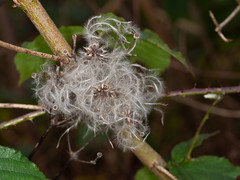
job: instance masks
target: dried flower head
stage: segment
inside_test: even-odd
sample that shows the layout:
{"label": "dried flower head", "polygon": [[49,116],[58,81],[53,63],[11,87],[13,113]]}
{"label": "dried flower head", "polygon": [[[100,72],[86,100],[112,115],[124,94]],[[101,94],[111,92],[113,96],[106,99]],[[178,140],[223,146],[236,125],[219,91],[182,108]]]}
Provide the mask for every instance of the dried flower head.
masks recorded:
{"label": "dried flower head", "polygon": [[[85,37],[87,41],[87,46],[78,51],[75,61],[63,67],[59,67],[55,65],[46,64],[41,72],[34,76],[36,86],[35,91],[36,96],[49,113],[54,116],[59,115],[67,120],[65,126],[72,128],[77,126],[79,122],[83,122],[92,130],[96,132],[103,128],[108,132],[110,129],[113,133],[117,144],[125,150],[137,148],[134,142],[134,138],[146,137],[149,132],[147,120],[147,115],[150,111],[152,106],[161,96],[163,89],[163,84],[161,80],[155,76],[153,72],[139,65],[130,63],[127,59],[136,45],[137,41],[140,36],[139,30],[129,22],[123,22],[113,18],[103,18],[100,16],[95,16],[88,21],[85,27]],[[127,37],[131,34],[134,40],[130,43]]]}

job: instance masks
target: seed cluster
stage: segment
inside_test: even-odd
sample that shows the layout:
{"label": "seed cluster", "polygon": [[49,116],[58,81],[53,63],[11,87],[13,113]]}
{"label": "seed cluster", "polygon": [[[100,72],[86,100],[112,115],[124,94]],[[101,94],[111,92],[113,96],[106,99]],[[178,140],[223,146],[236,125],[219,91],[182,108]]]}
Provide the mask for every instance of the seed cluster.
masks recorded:
{"label": "seed cluster", "polygon": [[[89,129],[96,132],[103,129],[107,132],[110,130],[113,132],[115,141],[123,150],[135,149],[134,138],[144,137],[148,134],[149,130],[147,123],[147,115],[151,109],[152,105],[160,98],[163,91],[163,82],[157,78],[152,71],[136,64],[132,64],[127,60],[135,46],[140,36],[139,30],[129,22],[123,22],[113,18],[104,18],[100,16],[95,16],[88,21],[85,27],[85,38],[87,42],[87,46],[78,51],[75,58],[70,63],[63,67],[49,64],[45,64],[42,71],[34,77],[36,86],[35,91],[36,96],[49,113],[54,116],[58,115],[67,120],[65,125],[70,129],[77,126],[81,122],[86,124]],[[128,38],[131,34],[133,41],[129,42]]]}
{"label": "seed cluster", "polygon": [[101,86],[96,87],[95,89],[94,96],[97,97],[112,97],[112,98],[116,97],[115,94],[115,92],[109,89],[111,88],[109,87],[106,85],[105,86],[102,82]]}

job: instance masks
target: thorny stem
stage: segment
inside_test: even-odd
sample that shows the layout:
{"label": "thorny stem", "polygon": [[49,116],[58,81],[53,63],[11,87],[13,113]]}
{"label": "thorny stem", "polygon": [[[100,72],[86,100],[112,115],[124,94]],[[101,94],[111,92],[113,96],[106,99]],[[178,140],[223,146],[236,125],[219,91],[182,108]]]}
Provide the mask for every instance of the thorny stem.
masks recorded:
{"label": "thorny stem", "polygon": [[5,122],[2,122],[0,125],[0,130],[7,127],[12,126],[17,124],[28,120],[32,120],[32,119],[45,114],[45,112],[41,110],[37,111],[35,111],[24,115],[13,119],[9,121]]}
{"label": "thorny stem", "polygon": [[196,88],[185,90],[175,91],[165,92],[163,95],[163,97],[167,97],[182,96],[182,97],[194,95],[202,95],[210,93],[223,95],[227,94],[236,93],[240,93],[240,86],[233,86],[229,87],[223,87],[205,88]]}
{"label": "thorny stem", "polygon": [[[67,57],[67,55],[71,55],[71,51],[72,51],[70,46],[59,31],[58,29],[38,0],[13,0],[15,4],[23,10],[38,30],[41,34],[53,52],[55,54],[59,56]],[[69,62],[64,62],[67,63]]]}
{"label": "thorny stem", "polygon": [[32,50],[20,47],[4,42],[0,40],[0,46],[1,46],[8,49],[18,52],[25,53],[31,55],[37,56],[42,58],[49,59],[56,61],[63,62],[67,62],[69,61],[67,57],[62,57],[58,56],[45,53]]}
{"label": "thorny stem", "polygon": [[217,98],[213,103],[211,107],[210,107],[208,111],[205,115],[201,122],[201,123],[198,128],[195,134],[191,145],[189,149],[187,154],[186,159],[187,160],[191,158],[191,154],[194,148],[200,133],[200,132],[202,129],[205,123],[209,117],[210,114],[214,107],[221,99],[222,98]]}

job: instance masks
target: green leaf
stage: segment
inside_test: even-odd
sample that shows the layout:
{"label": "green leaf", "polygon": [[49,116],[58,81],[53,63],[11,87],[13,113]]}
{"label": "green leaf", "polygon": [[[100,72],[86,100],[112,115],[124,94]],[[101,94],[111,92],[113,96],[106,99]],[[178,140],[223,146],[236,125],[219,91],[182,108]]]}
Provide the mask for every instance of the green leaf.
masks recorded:
{"label": "green leaf", "polygon": [[82,35],[84,30],[85,29],[81,26],[67,26],[69,27],[61,26],[63,27],[59,27],[61,28],[59,29],[63,36],[70,45],[71,39],[72,41],[72,36],[73,34]]}
{"label": "green leaf", "polygon": [[[15,57],[15,61],[17,69],[18,70],[20,74],[20,78],[19,83],[20,84],[27,79],[31,77],[32,73],[40,72],[41,68],[41,64],[42,65],[47,61],[54,63],[53,61],[30,55],[22,53],[18,53]],[[22,46],[28,49],[35,50],[35,51],[47,53],[52,54],[51,50],[50,49],[46,43],[41,35],[40,35],[31,42],[25,42]],[[72,34],[82,34],[83,32],[83,27],[79,26],[71,26],[67,27],[62,27],[58,30],[62,33],[67,42],[71,42]]]}
{"label": "green leaf", "polygon": [[7,147],[0,146],[0,179],[5,180],[15,180],[13,179],[22,180],[46,180],[46,179],[42,172],[39,171],[35,164],[30,161],[24,156],[19,152],[13,149],[11,149]]}
{"label": "green leaf", "polygon": [[[186,157],[193,140],[193,138],[187,141],[183,142],[182,142],[175,146],[172,151],[171,154],[172,161],[178,163],[182,162]],[[200,134],[195,144],[194,148],[195,148],[201,145],[202,141],[203,141],[217,134],[219,132],[212,132],[214,133],[206,134]]]}
{"label": "green leaf", "polygon": [[166,43],[164,43],[160,37],[155,33],[154,33],[148,29],[146,29],[141,33],[141,38],[133,52],[133,54],[137,54],[137,57],[133,58],[133,59],[138,61],[146,65],[150,68],[158,69],[162,72],[163,71],[169,66],[170,62],[170,56],[173,56],[188,68],[186,61],[182,56],[181,53],[174,50],[172,50],[168,47]]}
{"label": "green leaf", "polygon": [[[23,53],[17,53],[14,60],[15,60],[17,70],[19,71],[20,75],[19,84],[23,83],[22,82],[30,77],[31,77],[32,73],[34,73],[40,71],[41,65],[45,63],[46,61],[46,60],[41,58]],[[47,45],[48,44],[45,44],[42,37],[38,36],[33,42],[24,42],[22,46],[22,47],[40,52],[51,53],[51,51]]]}
{"label": "green leaf", "polygon": [[113,18],[123,22],[126,21],[124,18],[116,16],[115,14],[111,13],[107,13],[103,14],[100,14],[101,18],[104,19],[109,18]]}
{"label": "green leaf", "polygon": [[226,159],[213,156],[203,156],[196,159],[192,159],[188,161],[185,161],[179,164],[171,163],[170,162],[169,168],[170,172],[177,177],[178,180],[235,180],[238,175],[239,177],[240,173],[240,167],[235,167]]}
{"label": "green leaf", "polygon": [[142,169],[138,170],[135,176],[135,180],[158,180],[159,178],[152,173],[148,168],[144,167],[145,168],[140,168]]}

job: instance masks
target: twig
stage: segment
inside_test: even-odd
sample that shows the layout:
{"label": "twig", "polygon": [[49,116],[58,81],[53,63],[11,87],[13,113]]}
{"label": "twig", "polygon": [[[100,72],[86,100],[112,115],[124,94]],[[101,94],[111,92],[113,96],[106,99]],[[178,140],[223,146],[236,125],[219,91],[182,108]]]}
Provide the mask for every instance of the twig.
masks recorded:
{"label": "twig", "polygon": [[10,126],[16,125],[17,124],[28,120],[32,120],[34,118],[42,115],[46,113],[45,112],[41,110],[37,111],[35,111],[24,115],[13,119],[9,121],[5,122],[2,122],[0,125],[0,130],[4,128],[6,128]]}
{"label": "twig", "polygon": [[79,153],[87,147],[94,139],[102,133],[102,131],[100,131],[98,132],[85,143],[81,148],[76,151],[77,155],[79,155]]}
{"label": "twig", "polygon": [[0,40],[0,46],[1,46],[8,49],[18,52],[26,53],[27,54],[37,56],[42,58],[54,60],[54,61],[65,62],[69,61],[67,57],[62,57],[58,56],[45,53],[32,50],[24,48],[17,46],[4,42]]}
{"label": "twig", "polygon": [[196,88],[185,90],[175,91],[165,92],[163,95],[163,97],[167,97],[182,96],[182,97],[194,95],[203,95],[209,93],[220,94],[222,95],[234,93],[240,93],[240,86],[233,86],[229,87],[224,87],[206,88]]}
{"label": "twig", "polygon": [[209,14],[212,20],[216,27],[215,30],[218,34],[224,41],[228,43],[229,41],[230,43],[231,39],[226,38],[221,31],[223,27],[233,19],[240,10],[240,5],[238,5],[232,12],[222,23],[218,24],[218,23],[214,15],[210,10],[209,13]]}
{"label": "twig", "polygon": [[25,109],[36,110],[40,110],[45,109],[41,106],[35,105],[22,104],[8,103],[0,103],[0,108],[14,108]]}
{"label": "twig", "polygon": [[223,41],[227,42],[227,43],[231,41],[231,39],[226,38],[221,31],[221,29],[216,29],[218,26],[219,28],[219,25],[214,15],[210,10],[209,13],[209,14],[212,20],[215,25],[216,26],[215,31],[216,31]]}
{"label": "twig", "polygon": [[[199,102],[189,98],[185,98],[175,97],[172,99],[177,102],[181,103],[193,108],[203,111],[207,112],[209,110],[210,106],[206,104]],[[223,109],[225,108],[214,107],[211,113],[212,114],[224,117],[231,118],[240,118],[240,111],[238,110],[233,110]]]}
{"label": "twig", "polygon": [[28,157],[29,160],[32,160],[32,158],[39,148],[40,146],[43,142],[47,136],[54,125],[50,124],[48,128],[40,138],[39,140],[34,147],[34,148],[31,153]]}
{"label": "twig", "polygon": [[102,157],[102,153],[98,152],[97,155],[97,157],[93,160],[89,161],[81,160],[79,158],[79,153],[86,148],[89,144],[91,142],[102,132],[99,132],[92,137],[80,148],[76,151],[72,151],[70,139],[69,133],[67,133],[67,140],[69,153],[70,157],[68,161],[65,163],[63,167],[59,172],[53,179],[53,180],[57,180],[63,173],[68,167],[72,161],[75,161],[88,164],[92,164],[95,165],[97,160]]}
{"label": "twig", "polygon": [[201,122],[201,123],[196,132],[194,136],[193,141],[191,145],[187,154],[186,159],[190,159],[191,158],[191,154],[193,150],[199,136],[201,129],[202,131],[203,126],[208,118],[209,118],[209,116],[214,107],[221,99],[222,98],[217,98],[213,103],[206,114],[205,115]]}
{"label": "twig", "polygon": [[48,128],[40,138],[36,145],[35,146],[31,153],[28,157],[29,160],[31,160],[34,155],[39,148],[40,146],[43,142],[49,133],[51,129],[55,126],[57,126],[58,123],[60,118],[61,118],[61,115],[57,115],[52,119],[50,120],[50,124]]}

